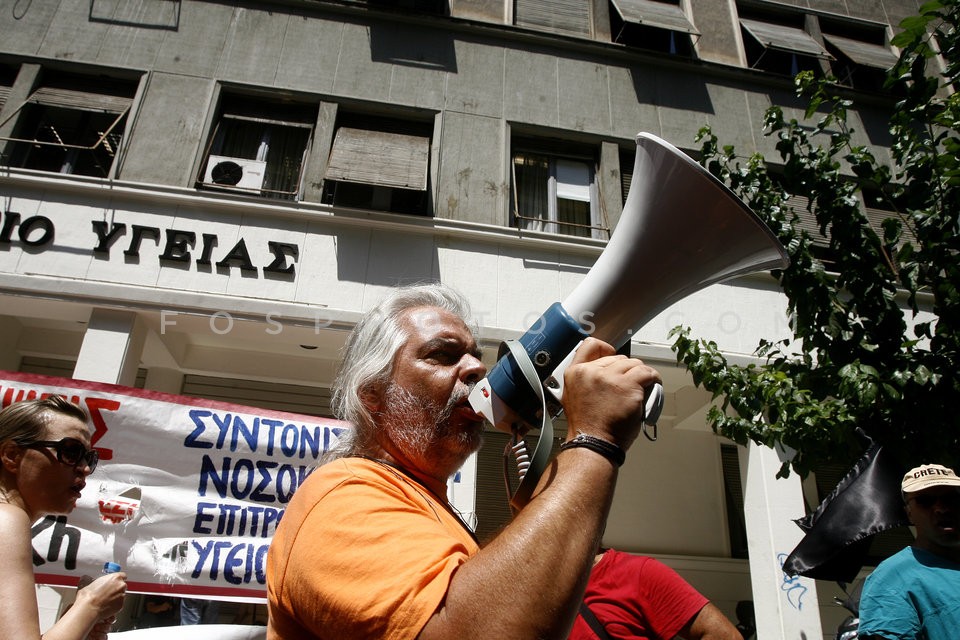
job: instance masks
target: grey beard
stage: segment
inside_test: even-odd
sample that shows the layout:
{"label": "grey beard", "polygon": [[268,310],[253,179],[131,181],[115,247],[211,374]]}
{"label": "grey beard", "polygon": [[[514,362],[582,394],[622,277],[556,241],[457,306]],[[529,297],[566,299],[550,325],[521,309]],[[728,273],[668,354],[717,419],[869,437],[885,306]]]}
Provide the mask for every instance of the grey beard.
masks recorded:
{"label": "grey beard", "polygon": [[463,455],[457,463],[457,468],[467,456],[479,447],[479,440],[471,433],[456,432],[451,428],[450,419],[455,408],[470,392],[470,387],[457,387],[443,407],[435,401],[418,398],[408,391],[391,382],[385,394],[385,410],[381,415],[381,428],[388,427],[397,445],[408,455],[423,459],[433,457],[442,452],[448,451],[446,447],[438,447],[441,441],[452,438],[456,444],[456,450]]}

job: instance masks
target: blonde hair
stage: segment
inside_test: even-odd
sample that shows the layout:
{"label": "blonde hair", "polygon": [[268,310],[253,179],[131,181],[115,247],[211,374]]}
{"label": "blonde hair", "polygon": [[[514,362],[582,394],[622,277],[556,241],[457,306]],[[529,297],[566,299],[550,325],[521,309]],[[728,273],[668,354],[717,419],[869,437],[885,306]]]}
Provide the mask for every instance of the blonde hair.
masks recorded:
{"label": "blonde hair", "polygon": [[11,440],[21,445],[43,439],[43,435],[51,413],[57,413],[78,419],[82,422],[87,423],[88,419],[87,413],[79,406],[58,395],[53,395],[43,398],[16,402],[9,405],[0,411],[0,442]]}

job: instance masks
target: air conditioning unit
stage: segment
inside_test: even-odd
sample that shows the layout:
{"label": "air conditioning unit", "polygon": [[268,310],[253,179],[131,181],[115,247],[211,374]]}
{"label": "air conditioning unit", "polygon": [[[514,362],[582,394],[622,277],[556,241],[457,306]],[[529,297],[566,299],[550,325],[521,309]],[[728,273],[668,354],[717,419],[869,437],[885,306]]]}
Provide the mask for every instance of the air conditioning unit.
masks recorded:
{"label": "air conditioning unit", "polygon": [[207,166],[203,182],[209,184],[243,189],[258,190],[262,188],[266,167],[266,161],[210,155],[207,162]]}

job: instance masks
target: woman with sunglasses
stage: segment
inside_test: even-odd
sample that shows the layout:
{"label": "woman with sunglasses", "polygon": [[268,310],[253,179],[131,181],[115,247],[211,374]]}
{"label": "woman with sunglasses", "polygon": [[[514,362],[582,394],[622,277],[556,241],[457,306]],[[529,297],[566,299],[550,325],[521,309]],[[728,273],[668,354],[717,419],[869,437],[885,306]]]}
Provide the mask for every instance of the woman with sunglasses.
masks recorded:
{"label": "woman with sunglasses", "polygon": [[4,602],[4,613],[0,618],[0,638],[59,640],[105,639],[114,615],[122,608],[126,587],[126,576],[122,572],[102,576],[77,592],[75,603],[45,634],[41,635],[33,571],[32,524],[44,516],[66,514],[73,510],[84,486],[86,478],[96,467],[99,455],[91,449],[86,414],[81,408],[58,396],[43,399],[17,402],[0,411],[0,553],[3,576],[0,582],[0,602]]}

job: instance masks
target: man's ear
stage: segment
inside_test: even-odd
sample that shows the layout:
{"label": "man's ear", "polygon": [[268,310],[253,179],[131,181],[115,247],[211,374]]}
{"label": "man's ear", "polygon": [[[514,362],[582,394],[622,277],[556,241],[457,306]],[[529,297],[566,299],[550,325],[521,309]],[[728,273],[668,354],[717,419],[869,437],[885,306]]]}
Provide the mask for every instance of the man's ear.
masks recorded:
{"label": "man's ear", "polygon": [[11,473],[16,473],[18,469],[20,460],[23,454],[23,448],[11,440],[7,440],[0,444],[0,462],[5,470]]}
{"label": "man's ear", "polygon": [[376,413],[382,410],[383,402],[383,394],[381,389],[381,385],[374,385],[372,384],[365,387],[360,391],[359,396],[367,410],[371,413]]}

